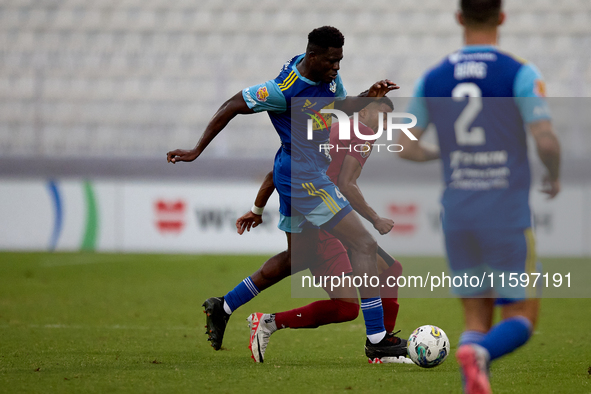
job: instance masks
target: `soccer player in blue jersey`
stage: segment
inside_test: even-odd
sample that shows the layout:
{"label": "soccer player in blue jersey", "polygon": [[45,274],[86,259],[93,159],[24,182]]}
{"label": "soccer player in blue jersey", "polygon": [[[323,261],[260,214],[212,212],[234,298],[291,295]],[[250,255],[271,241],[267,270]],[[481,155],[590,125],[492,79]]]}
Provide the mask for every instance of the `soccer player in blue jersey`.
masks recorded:
{"label": "soccer player in blue jersey", "polygon": [[[457,20],[463,26],[465,46],[445,58],[418,81],[409,111],[417,116],[418,123],[411,133],[419,139],[430,122],[437,128],[439,151],[401,135],[398,142],[404,146],[401,157],[412,161],[426,161],[441,158],[445,188],[442,197],[442,222],[448,259],[452,275],[479,275],[493,273],[529,273],[536,269],[536,261],[529,203],[530,175],[526,139],[526,129],[534,138],[539,156],[548,172],[544,180],[544,191],[552,199],[559,191],[560,146],[552,126],[545,96],[543,79],[534,65],[504,52],[496,47],[498,28],[506,18],[501,9],[501,0],[461,0]],[[498,281],[492,288],[486,281],[483,288],[460,287],[453,290],[461,297],[466,325],[456,355],[461,368],[465,393],[491,393],[487,367],[490,362],[524,345],[530,336],[538,316],[539,300],[528,296],[524,288],[501,287]],[[492,327],[494,304],[501,305],[501,321]]]}
{"label": "soccer player in blue jersey", "polygon": [[[314,29],[308,36],[308,44],[305,53],[294,57],[283,66],[278,77],[261,84],[246,88],[225,102],[210,121],[197,145],[191,150],[175,150],[167,153],[167,162],[194,161],[235,115],[266,111],[281,140],[281,147],[275,157],[273,182],[280,196],[280,228],[287,233],[288,251],[271,258],[276,264],[269,264],[277,269],[271,272],[261,269],[248,278],[222,298],[209,298],[204,304],[207,315],[207,327],[212,345],[217,351],[221,346],[225,327],[231,312],[251,299],[279,277],[289,276],[292,267],[306,266],[317,257],[315,253],[319,227],[336,236],[350,251],[351,264],[355,275],[377,276],[377,243],[362,224],[359,217],[325,173],[331,157],[319,149],[320,144],[326,143],[329,138],[330,118],[324,118],[314,133],[312,141],[307,139],[307,118],[292,117],[292,109],[297,113],[334,108],[349,113],[359,110],[368,103],[348,96],[338,73],[343,55],[344,38],[338,29],[328,26]],[[400,340],[387,334],[383,322],[383,310],[378,288],[367,287],[359,289],[362,300],[361,304],[367,331],[366,351],[378,358],[391,356]],[[381,80],[359,96],[366,97],[381,97],[397,87],[391,80]],[[306,221],[317,228],[300,226]],[[304,100],[297,98],[312,98],[313,102]]]}
{"label": "soccer player in blue jersey", "polygon": [[[270,337],[275,331],[287,328],[314,328],[324,325],[344,322],[356,319],[359,312],[357,289],[346,285],[334,288],[324,285],[323,287],[331,299],[317,301],[302,307],[272,314],[254,313],[247,319],[251,328],[250,347],[254,362],[263,362]],[[382,235],[387,234],[395,224],[391,219],[380,217],[368,204],[362,194],[357,182],[365,163],[370,156],[374,140],[363,140],[353,134],[350,140],[341,140],[339,135],[340,123],[333,123],[330,135],[331,145],[341,149],[331,149],[332,160],[327,172],[331,180],[337,185],[356,211],[373,224],[374,228]],[[338,239],[324,231],[320,231],[318,247],[318,261],[308,267],[315,278],[349,276],[352,271],[347,252]],[[383,116],[383,124],[386,124],[386,113],[393,110],[393,104],[389,98],[384,97],[374,101],[359,112],[358,125],[360,132],[368,136],[375,134],[379,126],[379,116]],[[398,288],[385,285],[381,289],[381,294],[384,313],[384,325],[388,333],[393,333],[399,309],[398,298]],[[397,277],[402,274],[402,265],[382,249],[378,247],[379,282],[385,284],[390,276]],[[406,340],[400,339],[397,356],[373,358],[369,349],[369,363],[413,363],[407,357]],[[251,211],[239,218],[235,224],[240,235],[262,223],[262,216]],[[255,207],[264,207],[274,191],[272,172],[266,176],[255,200]],[[364,147],[358,151],[347,147]],[[353,119],[347,119],[351,126],[355,124]]]}

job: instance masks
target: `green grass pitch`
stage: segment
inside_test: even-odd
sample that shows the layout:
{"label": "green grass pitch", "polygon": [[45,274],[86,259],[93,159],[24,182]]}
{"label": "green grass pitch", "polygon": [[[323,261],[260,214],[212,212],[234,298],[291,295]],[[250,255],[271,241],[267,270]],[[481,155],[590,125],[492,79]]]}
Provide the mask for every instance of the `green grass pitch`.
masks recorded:
{"label": "green grass pitch", "polygon": [[[264,256],[224,256],[14,253],[0,253],[0,392],[77,392],[205,393],[262,392],[395,392],[460,393],[460,380],[454,354],[462,326],[459,302],[454,299],[402,299],[397,326],[403,337],[422,324],[435,324],[446,330],[452,345],[452,354],[441,366],[428,370],[412,365],[369,365],[364,355],[364,328],[361,316],[353,322],[310,330],[282,330],[272,336],[264,364],[255,364],[250,358],[246,317],[253,312],[274,312],[303,305],[311,300],[291,298],[289,280],[266,291],[234,313],[227,328],[223,350],[215,352],[206,340],[201,304],[207,297],[223,295],[262,263]],[[494,393],[591,393],[591,299],[544,299],[538,327],[530,342],[525,347],[493,364],[491,382]],[[403,264],[419,263],[430,259],[401,258]]]}

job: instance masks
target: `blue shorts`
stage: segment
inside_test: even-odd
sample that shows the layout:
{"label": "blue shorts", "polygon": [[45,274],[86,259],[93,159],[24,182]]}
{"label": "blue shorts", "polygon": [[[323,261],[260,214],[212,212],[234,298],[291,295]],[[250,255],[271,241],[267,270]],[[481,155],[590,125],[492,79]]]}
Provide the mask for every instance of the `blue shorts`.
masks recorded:
{"label": "blue shorts", "polygon": [[280,220],[278,226],[281,230],[291,233],[301,233],[305,223],[309,223],[314,226],[323,228],[329,230],[333,227],[347,214],[353,210],[348,201],[340,192],[327,176],[320,176],[309,182],[297,183],[293,182],[290,187],[283,186],[275,184],[280,198]]}
{"label": "blue shorts", "polygon": [[[477,276],[479,280],[479,286],[462,283],[462,286],[452,286],[452,292],[463,297],[478,297],[486,294],[504,300],[500,303],[522,300],[536,296],[536,290],[530,286],[525,288],[520,284],[514,287],[510,286],[509,278],[511,274],[516,274],[517,278],[522,272],[530,274],[537,271],[536,266],[535,239],[531,228],[524,228],[487,229],[483,228],[468,230],[445,230],[445,242],[450,270],[452,276]],[[500,279],[504,274],[504,282]]]}

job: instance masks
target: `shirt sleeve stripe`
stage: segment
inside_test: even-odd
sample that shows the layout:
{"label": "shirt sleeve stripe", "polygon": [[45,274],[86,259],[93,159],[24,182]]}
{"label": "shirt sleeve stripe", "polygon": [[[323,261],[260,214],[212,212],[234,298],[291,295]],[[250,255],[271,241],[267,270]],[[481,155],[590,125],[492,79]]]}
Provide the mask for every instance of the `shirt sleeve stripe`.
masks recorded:
{"label": "shirt sleeve stripe", "polygon": [[295,82],[298,78],[297,75],[293,74],[296,76],[289,82],[289,84],[280,88],[281,91],[284,91],[290,88]]}
{"label": "shirt sleeve stripe", "polygon": [[279,87],[281,88],[290,82],[291,79],[296,76],[295,71],[292,70],[291,72],[284,81],[278,84]]}

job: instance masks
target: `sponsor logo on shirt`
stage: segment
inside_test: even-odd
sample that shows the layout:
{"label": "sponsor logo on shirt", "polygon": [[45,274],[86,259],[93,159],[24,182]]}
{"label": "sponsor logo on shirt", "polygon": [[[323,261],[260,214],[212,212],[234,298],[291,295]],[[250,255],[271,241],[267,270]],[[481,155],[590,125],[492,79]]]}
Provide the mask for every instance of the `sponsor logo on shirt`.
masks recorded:
{"label": "sponsor logo on shirt", "polygon": [[[383,113],[378,112],[379,122],[378,129],[375,135],[367,136],[359,132],[358,121],[358,113],[353,113],[353,131],[358,138],[365,141],[370,140],[374,141],[382,135],[385,125],[388,141],[394,140],[393,130],[398,129],[402,130],[412,141],[417,141],[417,138],[408,130],[417,124],[417,119],[415,115],[408,113],[391,112],[387,114],[387,124],[383,125]],[[320,129],[322,125],[314,115],[327,120],[326,128],[330,127],[331,114],[336,116],[339,122],[339,140],[351,140],[351,123],[348,115],[342,111],[334,109],[334,102],[329,106],[325,107],[318,112],[310,109],[313,114],[311,117],[317,124]],[[317,129],[309,119],[307,130],[307,140],[313,140],[313,130]],[[394,123],[396,119],[410,119],[411,123]],[[322,118],[320,113],[327,114],[326,118]]]}
{"label": "sponsor logo on shirt", "polygon": [[476,152],[465,152],[457,150],[450,153],[450,166],[453,170],[448,187],[453,189],[474,190],[480,190],[501,189],[509,187],[509,179],[511,172],[506,165],[508,161],[508,152],[504,150],[500,151]]}
{"label": "sponsor logo on shirt", "polygon": [[250,109],[251,108],[257,105],[256,101],[252,98],[251,93],[249,88],[245,88],[243,91],[244,95],[243,97],[245,97],[249,104]]}
{"label": "sponsor logo on shirt", "polygon": [[330,91],[333,93],[335,93],[337,88],[336,83],[336,81],[332,81],[329,86]]}
{"label": "sponsor logo on shirt", "polygon": [[256,95],[257,100],[261,102],[265,102],[267,99],[269,95],[266,86],[262,86],[257,90]]}
{"label": "sponsor logo on shirt", "polygon": [[[332,117],[330,113],[323,115],[317,111],[312,108],[318,103],[316,102],[313,103],[308,100],[307,99],[302,109],[302,111],[312,118],[310,119],[313,121],[308,123],[308,139],[311,140],[313,139],[312,134],[314,130],[327,130],[331,127],[332,123]],[[334,102],[321,109],[321,112],[326,109],[334,109]]]}
{"label": "sponsor logo on shirt", "polygon": [[497,55],[492,52],[484,52],[468,53],[456,52],[449,55],[448,60],[453,64],[457,63],[461,61],[497,61]]}
{"label": "sponsor logo on shirt", "polygon": [[546,87],[545,82],[539,79],[536,79],[534,85],[534,93],[539,97],[546,97]]}
{"label": "sponsor logo on shirt", "polygon": [[317,103],[317,102],[312,103],[310,100],[306,99],[305,103],[302,109],[302,112],[306,110],[306,109],[310,109],[314,107]]}
{"label": "sponsor logo on shirt", "polygon": [[481,166],[504,165],[508,162],[508,153],[506,150],[496,151],[474,152],[466,152],[459,150],[455,150],[450,153],[450,166],[453,168],[457,168],[461,166]]}
{"label": "sponsor logo on shirt", "polygon": [[366,141],[363,145],[363,146],[360,153],[361,157],[365,159],[370,156],[372,149],[372,144],[368,141]]}

